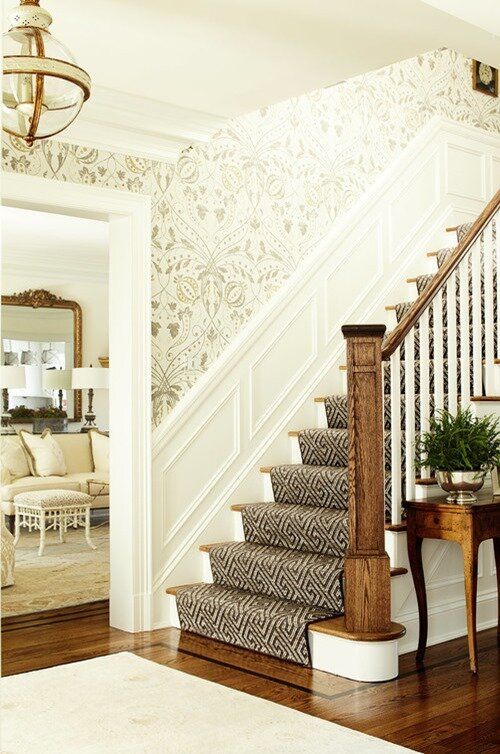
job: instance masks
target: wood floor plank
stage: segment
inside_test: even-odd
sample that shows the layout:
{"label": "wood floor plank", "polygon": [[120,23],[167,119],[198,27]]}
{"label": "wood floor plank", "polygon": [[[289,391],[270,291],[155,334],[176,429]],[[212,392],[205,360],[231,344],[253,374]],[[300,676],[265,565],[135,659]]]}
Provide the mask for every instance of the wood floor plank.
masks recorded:
{"label": "wood floor plank", "polygon": [[428,754],[490,754],[500,751],[500,738],[498,729],[499,689],[499,661],[496,629],[484,631],[478,635],[480,672],[477,678],[469,673],[466,639],[461,638],[427,649],[425,669],[417,669],[413,652],[400,657],[400,678],[386,683],[368,684],[348,680],[170,628],[138,634],[130,634],[108,627],[108,612],[94,608],[85,615],[80,611],[73,616],[50,615],[40,623],[28,617],[17,625],[10,624],[2,634],[2,673],[8,675],[123,651],[127,651],[177,670],[290,707]]}

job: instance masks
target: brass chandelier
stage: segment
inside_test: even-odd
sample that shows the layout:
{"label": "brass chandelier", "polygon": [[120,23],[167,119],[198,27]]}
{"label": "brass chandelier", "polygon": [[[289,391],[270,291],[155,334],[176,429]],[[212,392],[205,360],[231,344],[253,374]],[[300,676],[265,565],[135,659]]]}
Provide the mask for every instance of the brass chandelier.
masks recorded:
{"label": "brass chandelier", "polygon": [[71,124],[78,115],[84,102],[89,98],[91,81],[89,75],[77,65],[70,51],[51,35],[48,28],[52,22],[52,17],[47,11],[39,7],[39,0],[21,0],[20,6],[12,10],[7,17],[11,28],[3,36],[2,126],[4,131],[22,139],[31,146],[35,140],[49,137],[61,132]]}

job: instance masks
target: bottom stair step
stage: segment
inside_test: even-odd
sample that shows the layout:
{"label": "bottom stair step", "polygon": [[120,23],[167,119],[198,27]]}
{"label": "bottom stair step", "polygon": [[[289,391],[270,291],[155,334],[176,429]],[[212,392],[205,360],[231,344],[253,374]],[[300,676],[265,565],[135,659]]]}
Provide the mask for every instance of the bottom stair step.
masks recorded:
{"label": "bottom stair step", "polygon": [[239,589],[229,588],[215,584],[200,584],[188,586],[176,587],[175,594],[181,630],[190,631],[210,638],[301,664],[310,666],[311,662],[307,634],[308,624],[339,614],[332,611],[307,606],[294,602],[274,599],[267,596],[253,594]]}

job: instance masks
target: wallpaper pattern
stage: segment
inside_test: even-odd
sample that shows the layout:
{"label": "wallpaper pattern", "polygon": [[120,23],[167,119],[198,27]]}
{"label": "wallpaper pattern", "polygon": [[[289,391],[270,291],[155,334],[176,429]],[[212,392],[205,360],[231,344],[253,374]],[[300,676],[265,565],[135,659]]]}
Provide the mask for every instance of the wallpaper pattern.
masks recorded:
{"label": "wallpaper pattern", "polygon": [[88,183],[147,194],[152,198],[152,299],[153,415],[157,426],[262,304],[270,298],[330,229],[334,221],[347,210],[432,117],[439,115],[492,131],[500,131],[500,101],[471,90],[470,60],[450,50],[437,50],[350,80],[338,86],[310,93],[232,120],[209,144],[186,150],[175,165],[53,142],[40,143],[30,150],[16,139],[3,140],[3,168],[60,180]]}

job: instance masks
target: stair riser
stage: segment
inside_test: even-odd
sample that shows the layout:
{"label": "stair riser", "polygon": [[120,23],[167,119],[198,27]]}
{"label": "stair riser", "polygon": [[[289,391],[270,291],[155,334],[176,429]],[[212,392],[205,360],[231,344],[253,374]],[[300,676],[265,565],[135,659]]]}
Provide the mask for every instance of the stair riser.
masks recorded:
{"label": "stair riser", "polygon": [[[396,533],[387,531],[385,533],[385,549],[389,555],[391,567],[396,567],[405,561],[401,557],[402,551],[398,548],[404,544],[403,550],[406,554],[406,537]],[[243,522],[241,512],[237,511],[233,511],[233,539],[236,541],[245,541]],[[208,553],[201,553],[203,557],[207,556],[209,566],[209,560]],[[211,568],[210,570],[210,584],[212,582]],[[205,574],[205,565],[203,571]]]}

